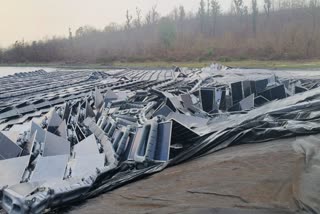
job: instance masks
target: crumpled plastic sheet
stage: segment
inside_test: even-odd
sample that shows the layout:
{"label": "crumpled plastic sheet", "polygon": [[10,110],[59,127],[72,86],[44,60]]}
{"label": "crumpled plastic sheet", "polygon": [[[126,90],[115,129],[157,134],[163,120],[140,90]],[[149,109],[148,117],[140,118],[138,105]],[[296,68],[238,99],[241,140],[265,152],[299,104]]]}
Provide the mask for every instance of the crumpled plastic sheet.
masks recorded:
{"label": "crumpled plastic sheet", "polygon": [[303,171],[298,178],[296,187],[294,189],[295,198],[298,204],[301,209],[306,211],[309,213],[320,213],[320,198],[319,200],[320,192],[320,145],[319,138],[320,140],[320,135],[313,136],[309,136],[302,139],[297,140],[294,145],[295,152],[302,154],[304,156],[305,160],[303,168]]}
{"label": "crumpled plastic sheet", "polygon": [[166,163],[158,164],[137,170],[135,166],[128,163],[123,164],[117,168],[104,174],[100,175],[91,189],[87,194],[81,195],[77,200],[84,200],[115,189],[124,185],[138,180],[161,171],[167,167],[179,164],[226,148],[232,146],[251,143],[260,143],[283,138],[289,138],[297,136],[307,136],[304,141],[300,141],[295,145],[295,149],[298,153],[302,153],[306,156],[305,168],[298,186],[301,190],[296,193],[296,199],[299,206],[302,210],[312,213],[320,213],[320,186],[317,184],[320,179],[320,139],[309,135],[314,135],[320,133],[320,100],[318,94],[320,94],[320,89],[317,89],[296,95],[280,101],[275,101],[254,110],[245,115],[231,115],[223,119],[215,118],[210,121],[206,131],[208,133],[203,136],[196,142],[173,159]]}

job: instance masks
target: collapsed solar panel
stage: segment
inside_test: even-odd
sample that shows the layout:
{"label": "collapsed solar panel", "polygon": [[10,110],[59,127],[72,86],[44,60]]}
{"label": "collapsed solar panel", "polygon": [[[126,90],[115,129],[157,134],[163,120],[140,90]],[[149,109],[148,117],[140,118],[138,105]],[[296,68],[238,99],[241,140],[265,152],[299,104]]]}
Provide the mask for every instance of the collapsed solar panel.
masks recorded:
{"label": "collapsed solar panel", "polygon": [[17,143],[20,137],[20,134],[22,134],[18,131],[14,131],[10,130],[12,131],[2,131],[1,133],[3,134],[13,142]]}
{"label": "collapsed solar panel", "polygon": [[97,87],[95,90],[95,95],[94,99],[95,101],[95,105],[97,109],[101,109],[100,108],[103,104],[103,97],[99,89]]}
{"label": "collapsed solar panel", "polygon": [[202,105],[201,105],[203,110],[207,112],[211,112],[217,109],[216,98],[215,99],[216,93],[216,89],[214,88],[202,88],[200,91],[200,100]]}
{"label": "collapsed solar panel", "polygon": [[69,155],[70,153],[70,142],[63,138],[53,134],[50,132],[46,132],[44,144],[44,148],[43,155],[45,157],[49,156],[64,155]]}
{"label": "collapsed solar panel", "polygon": [[198,139],[200,135],[195,132],[176,120],[172,119],[172,129],[171,142],[176,144],[180,144],[181,145],[186,146],[190,144],[195,143],[197,139]]}
{"label": "collapsed solar panel", "polygon": [[45,140],[45,134],[46,136],[45,130],[42,129],[37,123],[33,122],[32,121],[31,126],[30,133],[31,135],[36,134],[35,137],[36,135],[36,141],[39,142],[44,142]]}
{"label": "collapsed solar panel", "polygon": [[189,128],[202,127],[206,126],[209,120],[208,119],[192,116],[190,116],[183,114],[176,113],[172,113],[168,115],[166,119],[168,120],[172,120],[173,119],[181,124],[183,124]]}
{"label": "collapsed solar panel", "polygon": [[60,125],[56,130],[55,133],[56,135],[61,137],[67,140],[68,139],[67,132],[67,126],[65,121],[62,121]]}
{"label": "collapsed solar panel", "polygon": [[99,149],[94,135],[90,135],[90,136],[86,138],[82,141],[78,143],[78,144],[74,146],[74,152],[77,156],[80,155],[98,154],[99,154]]}
{"label": "collapsed solar panel", "polygon": [[[55,156],[48,156],[44,157],[40,156],[37,161],[36,164],[35,168],[31,176],[30,181],[31,182],[45,181],[49,181],[62,180],[65,174],[65,172],[69,156],[70,155],[57,155]],[[48,170],[49,165],[50,169]]]}
{"label": "collapsed solar panel", "polygon": [[[310,89],[320,86],[319,80],[292,80],[287,76],[278,78],[271,72],[252,72],[248,74],[231,69],[219,69],[215,67],[194,70],[190,69],[162,70],[137,70],[121,69],[104,72],[98,71],[65,71],[45,73],[41,72],[15,75],[8,77],[11,83],[0,78],[0,101],[0,128],[4,131],[0,133],[0,170],[6,173],[0,175],[0,192],[5,196],[1,206],[8,212],[40,213],[48,208],[57,207],[90,197],[92,192],[103,192],[162,169],[178,157],[183,159],[202,152],[203,147],[197,147],[200,141],[203,146],[210,146],[211,139],[221,140],[220,149],[231,140],[224,136],[230,126],[236,124],[238,118],[243,118],[239,114],[250,115],[252,110],[299,93],[308,93]],[[26,82],[20,85],[16,84],[8,94],[5,88],[16,82]],[[241,139],[243,135],[235,135],[231,139]],[[235,128],[231,134],[239,129]],[[29,88],[32,81],[33,87]],[[140,171],[146,170],[144,174]]]}
{"label": "collapsed solar panel", "polygon": [[51,111],[48,119],[49,120],[48,123],[48,131],[52,133],[56,133],[55,132],[58,128],[62,122],[63,121],[60,116],[55,112],[57,111]]}
{"label": "collapsed solar panel", "polygon": [[286,98],[287,96],[286,94],[284,85],[278,85],[280,86],[276,86],[259,93],[260,96],[262,96],[267,99],[271,101],[271,100],[282,99]]}
{"label": "collapsed solar panel", "polygon": [[199,135],[193,132],[193,131],[174,120],[171,121],[157,124],[156,122],[152,122],[137,130],[137,133],[133,142],[133,145],[129,155],[129,160],[133,160],[138,162],[151,161],[156,161],[165,162],[169,160],[170,156],[170,148],[173,148],[178,145],[182,147],[189,144],[199,137]]}
{"label": "collapsed solar panel", "polygon": [[11,158],[15,158],[19,156],[22,152],[22,148],[21,148],[2,133],[0,131],[0,160],[10,159]]}
{"label": "collapsed solar panel", "polygon": [[183,102],[184,107],[187,108],[192,107],[193,105],[192,99],[190,95],[188,94],[184,94],[180,96],[182,97],[181,98]]}
{"label": "collapsed solar panel", "polygon": [[235,82],[237,83],[233,83],[231,84],[232,96],[233,100],[233,104],[235,104],[239,102],[243,99],[242,84],[242,82]]}
{"label": "collapsed solar panel", "polygon": [[165,105],[162,106],[154,112],[153,116],[155,117],[156,116],[162,116],[160,115],[164,116],[168,116],[170,113],[174,112],[169,106]]}
{"label": "collapsed solar panel", "polygon": [[22,180],[23,176],[24,173],[28,165],[29,160],[31,156],[23,156],[25,157],[21,157],[4,160],[0,161],[0,172],[1,170],[0,177],[0,197],[1,195],[1,189],[5,186],[9,185],[10,186],[18,183]]}
{"label": "collapsed solar panel", "polygon": [[308,91],[308,89],[304,87],[300,86],[295,86],[295,92],[296,94],[301,93]]}
{"label": "collapsed solar panel", "polygon": [[[152,122],[147,124],[143,127],[138,129],[133,144],[132,148],[129,155],[129,160],[140,162],[149,161],[164,161],[164,162],[169,160],[169,153],[171,133],[171,123],[167,123],[157,124],[156,122]],[[160,141],[162,143],[156,143]]]}
{"label": "collapsed solar panel", "polygon": [[239,102],[241,110],[249,110],[253,109],[255,105],[254,100],[254,94],[251,94],[251,95],[247,97],[241,101]]}

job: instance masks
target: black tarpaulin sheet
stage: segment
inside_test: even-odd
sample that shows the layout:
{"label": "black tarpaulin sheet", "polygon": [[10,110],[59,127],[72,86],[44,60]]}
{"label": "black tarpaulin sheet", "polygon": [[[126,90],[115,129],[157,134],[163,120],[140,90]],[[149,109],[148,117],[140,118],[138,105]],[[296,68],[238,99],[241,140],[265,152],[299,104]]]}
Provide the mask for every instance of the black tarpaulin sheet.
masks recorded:
{"label": "black tarpaulin sheet", "polygon": [[320,213],[320,152],[320,135],[313,135],[315,136],[310,136],[303,138],[301,138],[295,142],[294,147],[295,151],[303,155],[305,161],[300,174],[298,174],[296,184],[293,189],[294,189],[295,198],[298,204],[301,209],[306,211],[309,213]]}
{"label": "black tarpaulin sheet", "polygon": [[318,137],[311,136],[320,133],[320,101],[316,95],[320,93],[320,88],[279,101],[275,101],[252,111],[245,115],[232,115],[226,118],[221,119],[213,119],[208,126],[206,130],[201,130],[208,133],[197,140],[195,143],[167,163],[158,164],[138,170],[136,166],[125,163],[113,170],[100,175],[91,189],[88,193],[81,196],[78,200],[87,199],[112,190],[129,183],[161,171],[167,167],[176,165],[232,146],[244,144],[259,143],[271,141],[276,142],[277,139],[299,137],[300,141],[296,144],[296,151],[304,154],[306,159],[305,164],[301,171],[299,180],[297,186],[298,191],[295,196],[301,210],[304,210],[315,213],[320,213],[320,201],[319,197],[320,193],[319,185],[320,179],[320,154]]}

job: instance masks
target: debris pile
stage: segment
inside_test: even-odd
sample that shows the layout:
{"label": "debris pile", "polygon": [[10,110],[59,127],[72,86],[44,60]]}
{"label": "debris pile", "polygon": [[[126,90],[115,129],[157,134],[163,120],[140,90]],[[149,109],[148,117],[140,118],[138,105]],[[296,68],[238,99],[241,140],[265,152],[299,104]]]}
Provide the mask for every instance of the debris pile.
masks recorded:
{"label": "debris pile", "polygon": [[[9,213],[40,213],[93,197],[182,162],[235,145],[270,141],[275,139],[320,133],[319,111],[320,107],[320,79],[313,75],[307,78],[295,77],[290,72],[280,72],[276,75],[270,71],[233,69],[218,65],[213,65],[202,69],[138,70],[124,69],[104,71],[63,71],[51,72],[39,71],[0,78],[0,167],[1,171],[0,178],[0,195],[2,208]],[[312,210],[319,211],[316,204],[305,199],[299,202]]]}

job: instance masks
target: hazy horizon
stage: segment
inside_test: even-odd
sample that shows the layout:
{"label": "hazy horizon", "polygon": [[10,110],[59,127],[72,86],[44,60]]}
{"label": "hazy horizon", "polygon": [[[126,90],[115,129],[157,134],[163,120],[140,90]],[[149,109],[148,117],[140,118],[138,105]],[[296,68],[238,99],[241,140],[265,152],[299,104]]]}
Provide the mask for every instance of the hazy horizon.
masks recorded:
{"label": "hazy horizon", "polygon": [[[67,36],[69,27],[71,28],[73,32],[81,26],[88,25],[101,29],[113,22],[121,24],[125,21],[125,15],[127,8],[134,15],[136,7],[140,8],[143,14],[150,10],[156,4],[158,12],[162,15],[166,15],[172,12],[173,8],[183,4],[187,12],[197,10],[200,0],[119,0],[115,2],[111,0],[57,0],[53,1],[33,0],[24,1],[18,0],[0,0],[2,3],[0,9],[0,47],[7,47],[18,40],[23,40],[28,41],[39,40],[56,36]],[[220,0],[223,11],[230,10],[231,0],[224,1]],[[251,0],[246,0],[247,4]]]}

